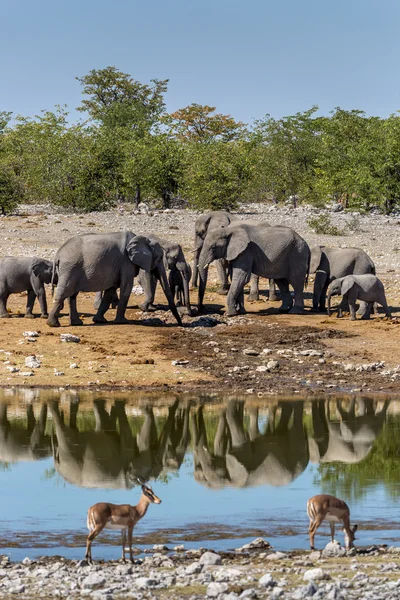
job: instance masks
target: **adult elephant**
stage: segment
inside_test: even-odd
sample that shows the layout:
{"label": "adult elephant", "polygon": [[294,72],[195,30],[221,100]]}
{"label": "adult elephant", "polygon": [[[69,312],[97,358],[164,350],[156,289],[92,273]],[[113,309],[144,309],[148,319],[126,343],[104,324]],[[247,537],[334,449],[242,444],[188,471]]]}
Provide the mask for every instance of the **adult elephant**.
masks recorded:
{"label": "adult elephant", "polygon": [[372,260],[366,252],[361,249],[355,248],[333,248],[322,246],[315,246],[311,248],[310,273],[316,273],[314,285],[313,298],[313,311],[325,311],[327,289],[330,283],[335,279],[351,274],[361,275],[362,274],[375,274],[375,266]]}
{"label": "adult elephant", "polygon": [[[163,260],[165,270],[168,271],[168,282],[173,298],[175,293],[176,288],[182,298],[181,304],[185,306],[187,310],[187,314],[191,315],[189,284],[191,277],[191,268],[185,258],[181,245],[175,242],[171,242],[154,235],[148,235],[147,238],[154,244],[160,244],[164,254]],[[144,302],[139,307],[145,312],[155,310],[154,301],[157,283],[157,278],[154,273],[139,269],[138,280],[144,291],[146,297]],[[97,310],[100,306],[103,294],[97,291],[93,307]],[[113,293],[111,300],[112,308],[117,308],[119,300],[117,294]]]}
{"label": "adult elephant", "polygon": [[58,275],[58,282],[54,304],[47,321],[50,326],[55,327],[60,325],[58,318],[65,299],[69,297],[70,307],[70,325],[81,325],[82,321],[77,314],[76,298],[79,291],[96,292],[105,290],[99,307],[93,321],[99,323],[106,322],[104,315],[108,308],[117,288],[121,288],[115,323],[126,323],[125,313],[132,287],[134,278],[138,273],[140,268],[159,279],[171,310],[180,326],[181,321],[169,287],[164,265],[164,253],[159,243],[142,236],[138,236],[129,231],[100,234],[84,234],[72,237],[58,250],[54,259],[54,270]]}
{"label": "adult elephant", "polygon": [[[199,285],[198,300],[198,306],[202,308],[207,280],[208,271],[199,270],[199,260],[201,252],[207,232],[220,227],[226,227],[232,223],[243,222],[237,217],[226,211],[212,211],[199,216],[195,222],[195,244],[193,270],[193,287]],[[216,292],[221,295],[227,295],[229,290],[228,271],[228,265],[226,260],[221,259],[216,261],[217,274],[220,281],[220,287]],[[252,276],[250,283],[249,301],[255,301],[259,300],[259,286],[258,277]],[[276,301],[277,299],[274,283],[272,279],[269,280],[269,301]]]}
{"label": "adult elephant", "polygon": [[[199,271],[199,259],[207,232],[227,226],[234,222],[238,221],[237,217],[226,211],[212,211],[199,216],[195,222],[195,244],[193,268],[193,277],[192,281],[194,287],[199,286],[198,299],[198,305],[202,307],[207,280],[207,273]],[[216,265],[220,286],[217,293],[225,296],[229,290],[229,285],[227,267],[226,261],[219,259]]]}
{"label": "adult elephant", "polygon": [[33,308],[36,298],[38,298],[41,311],[41,317],[48,318],[47,309],[46,294],[44,285],[51,283],[53,276],[53,265],[51,261],[37,257],[5,257],[0,259],[0,317],[5,318],[10,317],[6,305],[9,295],[15,293],[27,291],[26,318],[33,318]]}
{"label": "adult elephant", "polygon": [[[205,238],[199,260],[199,270],[206,270],[209,264],[215,260],[223,258],[228,260],[232,279],[231,285],[227,298],[227,315],[232,316],[244,312],[244,287],[250,279],[252,273],[265,278],[273,278],[281,292],[282,300],[281,312],[303,313],[304,309],[303,291],[309,268],[310,252],[308,244],[293,229],[283,226],[271,226],[261,222],[257,224],[242,222],[236,222],[226,227],[222,227],[208,232]],[[294,305],[289,289],[289,283],[294,288]]]}

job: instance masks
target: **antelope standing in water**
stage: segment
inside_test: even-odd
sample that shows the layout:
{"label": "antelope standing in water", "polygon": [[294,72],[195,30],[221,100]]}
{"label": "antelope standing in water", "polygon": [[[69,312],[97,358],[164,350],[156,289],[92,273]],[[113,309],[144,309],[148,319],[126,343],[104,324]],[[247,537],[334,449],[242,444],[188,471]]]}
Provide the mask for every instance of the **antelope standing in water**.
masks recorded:
{"label": "antelope standing in water", "polygon": [[128,533],[128,541],[130,560],[133,561],[132,550],[132,535],[133,529],[136,524],[146,513],[148,508],[151,503],[160,504],[161,500],[154,493],[151,487],[143,483],[141,486],[142,492],[141,498],[136,506],[132,506],[128,504],[118,505],[104,502],[96,503],[88,509],[87,522],[87,526],[90,532],[87,538],[86,552],[85,557],[88,561],[92,561],[91,546],[93,541],[104,528],[121,530],[122,534],[122,560],[125,561],[126,543],[126,533]]}
{"label": "antelope standing in water", "polygon": [[335,528],[335,523],[342,523],[345,534],[345,543],[347,551],[354,546],[355,533],[358,525],[350,526],[350,511],[348,505],[342,500],[330,495],[323,494],[314,496],[307,501],[307,512],[310,519],[309,533],[310,545],[311,550],[314,550],[314,539],[316,531],[324,520],[330,523],[332,543],[334,542]]}

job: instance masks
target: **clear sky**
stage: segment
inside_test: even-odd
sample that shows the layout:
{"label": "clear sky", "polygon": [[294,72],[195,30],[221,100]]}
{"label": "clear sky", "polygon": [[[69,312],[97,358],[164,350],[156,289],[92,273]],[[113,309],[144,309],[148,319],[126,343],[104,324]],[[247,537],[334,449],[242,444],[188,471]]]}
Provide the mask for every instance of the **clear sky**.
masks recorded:
{"label": "clear sky", "polygon": [[172,111],[194,102],[216,106],[217,110],[247,123],[268,113],[275,117],[292,114],[318,104],[324,114],[335,107],[364,109],[368,114],[386,116],[400,109],[400,34],[400,0],[0,0],[1,31],[0,36],[0,110],[8,110],[25,115],[33,115],[43,109],[52,109],[55,104],[67,104],[74,118],[81,99],[80,84],[75,79],[91,70],[113,65],[145,84],[153,78],[170,79],[166,101],[168,110]]}

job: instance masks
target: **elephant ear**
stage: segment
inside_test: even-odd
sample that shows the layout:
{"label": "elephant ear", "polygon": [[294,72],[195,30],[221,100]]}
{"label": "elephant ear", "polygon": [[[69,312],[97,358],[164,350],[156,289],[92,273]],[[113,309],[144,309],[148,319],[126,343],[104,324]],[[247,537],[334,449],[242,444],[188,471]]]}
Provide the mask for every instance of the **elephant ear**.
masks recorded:
{"label": "elephant ear", "polygon": [[322,247],[320,246],[315,246],[311,248],[310,269],[310,273],[315,273],[317,270],[320,264],[322,256]]}
{"label": "elephant ear", "polygon": [[246,230],[244,227],[235,227],[230,236],[227,247],[227,255],[226,257],[229,262],[237,258],[247,247],[250,242],[250,239]]}
{"label": "elephant ear", "polygon": [[355,281],[353,277],[351,276],[347,276],[342,280],[341,291],[342,295],[346,294],[352,288],[355,283]]}
{"label": "elephant ear", "polygon": [[32,266],[31,266],[33,274],[37,277],[44,283],[48,284],[51,282],[52,274],[52,270],[53,266],[51,262],[40,258],[34,258],[32,262]]}
{"label": "elephant ear", "polygon": [[138,266],[142,269],[148,273],[150,273],[152,265],[154,260],[153,253],[151,249],[151,244],[149,239],[143,236],[135,236],[127,243],[126,249],[128,256],[132,263]]}

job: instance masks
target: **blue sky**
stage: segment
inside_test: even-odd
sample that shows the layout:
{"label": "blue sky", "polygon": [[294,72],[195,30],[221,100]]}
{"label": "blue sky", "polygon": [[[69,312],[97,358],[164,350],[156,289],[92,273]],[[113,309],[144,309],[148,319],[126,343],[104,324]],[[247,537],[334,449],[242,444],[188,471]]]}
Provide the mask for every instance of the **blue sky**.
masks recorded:
{"label": "blue sky", "polygon": [[398,31],[400,20],[400,1],[393,0],[149,0],[1,0],[0,62],[1,66],[0,110],[8,110],[25,115],[33,115],[43,109],[52,109],[55,104],[68,104],[73,119],[79,116],[74,111],[81,101],[80,84],[74,79],[92,69],[113,65],[144,83],[153,78],[170,79],[166,100],[168,110],[172,111],[194,102],[216,106],[217,110],[247,123],[268,113],[275,117],[292,114],[318,104],[324,114],[335,107],[364,109],[368,114],[386,116],[400,109],[400,80],[399,76],[400,38]]}

